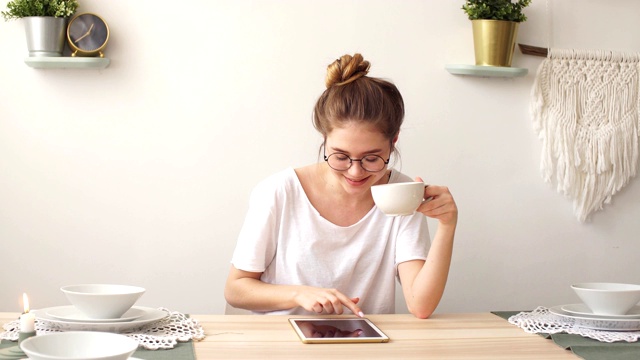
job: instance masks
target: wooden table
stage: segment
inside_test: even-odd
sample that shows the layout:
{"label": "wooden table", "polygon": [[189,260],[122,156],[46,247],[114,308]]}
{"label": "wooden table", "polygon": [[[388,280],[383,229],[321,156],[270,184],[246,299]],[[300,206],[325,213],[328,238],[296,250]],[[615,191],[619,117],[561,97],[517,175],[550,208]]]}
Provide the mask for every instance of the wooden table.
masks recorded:
{"label": "wooden table", "polygon": [[392,340],[387,343],[357,344],[302,344],[287,321],[288,316],[230,315],[191,315],[203,325],[207,338],[195,345],[198,360],[219,359],[296,359],[300,360],[317,359],[466,359],[580,359],[573,353],[558,346],[552,341],[535,334],[529,334],[492,313],[472,313],[468,314],[436,314],[424,321],[407,314],[383,315],[367,315]]}
{"label": "wooden table", "polygon": [[[190,315],[204,327],[206,335],[205,340],[195,343],[197,360],[224,359],[292,359],[301,360],[320,359],[343,360],[366,359],[513,359],[580,359],[575,354],[558,346],[552,341],[535,334],[529,334],[492,313],[470,313],[466,314],[436,314],[424,321],[407,314],[383,315],[367,315],[377,326],[392,339],[387,343],[345,344],[302,344],[287,320],[289,316],[232,315]],[[4,324],[18,318],[18,313],[0,313],[0,322]]]}

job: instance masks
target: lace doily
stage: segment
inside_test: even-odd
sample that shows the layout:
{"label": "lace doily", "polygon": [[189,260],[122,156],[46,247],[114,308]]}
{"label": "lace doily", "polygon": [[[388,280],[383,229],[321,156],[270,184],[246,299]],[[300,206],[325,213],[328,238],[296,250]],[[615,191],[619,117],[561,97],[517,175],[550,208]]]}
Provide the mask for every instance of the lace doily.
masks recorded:
{"label": "lace doily", "polygon": [[[122,334],[134,339],[145,349],[149,350],[168,349],[174,348],[178,342],[186,342],[190,340],[199,341],[205,338],[204,330],[197,320],[190,318],[179,312],[172,312],[165,308],[158,309],[167,312],[169,316],[159,321],[145,326],[137,330],[123,332]],[[15,320],[3,325],[4,332],[0,333],[0,339],[18,341],[20,324],[19,320]],[[56,332],[60,332],[60,329],[53,328],[51,323],[44,321],[36,320],[35,327],[38,335]]]}
{"label": "lace doily", "polygon": [[526,332],[531,333],[547,333],[551,334],[562,333],[574,334],[600,341],[609,343],[618,341],[635,342],[640,339],[640,331],[610,331],[598,330],[582,327],[579,322],[550,313],[546,307],[538,307],[531,312],[522,312],[512,316],[507,320],[511,323],[521,328]]}

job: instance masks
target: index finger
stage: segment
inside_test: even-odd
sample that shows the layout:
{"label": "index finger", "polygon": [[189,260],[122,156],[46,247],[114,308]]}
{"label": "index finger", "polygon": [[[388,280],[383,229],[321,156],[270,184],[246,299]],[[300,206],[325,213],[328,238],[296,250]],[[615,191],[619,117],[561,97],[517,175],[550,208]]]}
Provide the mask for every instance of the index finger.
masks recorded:
{"label": "index finger", "polygon": [[445,188],[441,186],[433,185],[427,185],[429,186],[425,186],[425,196],[432,197],[440,195],[444,193]]}
{"label": "index finger", "polygon": [[339,297],[338,297],[342,304],[348,308],[356,315],[360,317],[364,317],[362,310],[358,307],[359,306],[346,296],[340,293]]}

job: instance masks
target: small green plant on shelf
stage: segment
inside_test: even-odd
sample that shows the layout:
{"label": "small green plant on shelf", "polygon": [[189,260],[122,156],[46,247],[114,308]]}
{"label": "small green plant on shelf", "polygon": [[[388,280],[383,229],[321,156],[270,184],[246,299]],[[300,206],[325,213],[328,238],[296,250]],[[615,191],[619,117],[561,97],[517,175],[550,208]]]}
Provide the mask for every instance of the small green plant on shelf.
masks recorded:
{"label": "small green plant on shelf", "polygon": [[530,5],[531,0],[518,0],[514,2],[510,0],[465,0],[465,4],[462,6],[462,10],[467,14],[470,20],[499,20],[519,22],[523,22],[527,20],[527,18],[523,12],[524,8]]}
{"label": "small green plant on shelf", "polygon": [[36,16],[62,17],[67,18],[74,14],[79,5],[77,0],[12,0],[7,3],[7,10],[0,12],[3,17],[6,21],[27,17]]}

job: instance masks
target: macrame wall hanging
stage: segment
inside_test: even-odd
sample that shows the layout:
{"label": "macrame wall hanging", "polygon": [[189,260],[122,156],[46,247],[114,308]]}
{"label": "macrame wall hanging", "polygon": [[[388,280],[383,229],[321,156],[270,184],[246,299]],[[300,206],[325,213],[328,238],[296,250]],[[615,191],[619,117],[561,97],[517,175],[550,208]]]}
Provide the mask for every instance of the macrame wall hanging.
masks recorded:
{"label": "macrame wall hanging", "polygon": [[[534,127],[542,142],[541,170],[544,181],[556,184],[557,191],[569,197],[573,202],[574,214],[580,222],[586,221],[594,211],[601,210],[636,174],[638,168],[640,115],[640,53],[627,53],[608,51],[555,49],[550,47],[538,70],[531,94],[530,110]],[[528,48],[530,54],[540,55],[540,49]]]}

